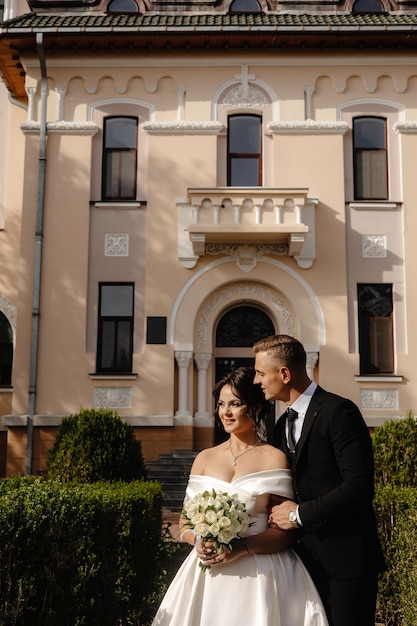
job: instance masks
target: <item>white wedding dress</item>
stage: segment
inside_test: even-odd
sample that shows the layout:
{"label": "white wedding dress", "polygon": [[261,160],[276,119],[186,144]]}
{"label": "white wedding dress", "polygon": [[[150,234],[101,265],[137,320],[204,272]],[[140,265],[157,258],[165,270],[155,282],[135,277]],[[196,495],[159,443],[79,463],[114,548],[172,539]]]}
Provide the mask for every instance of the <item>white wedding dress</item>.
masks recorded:
{"label": "white wedding dress", "polygon": [[[194,548],[184,561],[173,580],[156,614],[152,626],[328,626],[326,615],[317,591],[307,571],[298,556],[290,548],[275,554],[245,555],[229,563],[216,565],[204,571],[200,568],[196,552]],[[267,527],[268,512],[265,508],[265,494],[274,494],[293,498],[291,470],[266,470],[239,477],[230,483],[206,476],[190,475],[186,493],[186,499],[210,489],[237,495],[246,505],[251,525],[244,536],[260,533]]]}

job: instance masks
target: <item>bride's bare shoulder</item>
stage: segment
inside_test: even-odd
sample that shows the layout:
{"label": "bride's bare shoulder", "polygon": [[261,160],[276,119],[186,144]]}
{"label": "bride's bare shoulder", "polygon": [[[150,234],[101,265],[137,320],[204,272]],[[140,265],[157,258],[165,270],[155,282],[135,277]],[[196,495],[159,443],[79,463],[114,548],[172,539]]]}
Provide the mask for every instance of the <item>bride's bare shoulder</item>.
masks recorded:
{"label": "bride's bare shoulder", "polygon": [[203,450],[198,453],[194,460],[191,470],[191,474],[200,474],[204,475],[207,468],[223,451],[224,445],[220,443],[219,445],[209,448]]}

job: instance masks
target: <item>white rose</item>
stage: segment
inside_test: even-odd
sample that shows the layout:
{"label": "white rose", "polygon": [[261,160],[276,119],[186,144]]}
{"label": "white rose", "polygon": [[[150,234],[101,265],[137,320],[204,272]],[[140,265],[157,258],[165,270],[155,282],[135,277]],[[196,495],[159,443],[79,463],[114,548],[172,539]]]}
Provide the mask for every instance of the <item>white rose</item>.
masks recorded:
{"label": "white rose", "polygon": [[224,528],[230,526],[231,522],[229,518],[225,516],[222,516],[218,521],[220,528]]}
{"label": "white rose", "polygon": [[202,537],[204,537],[209,533],[209,529],[210,529],[209,525],[203,522],[198,524],[194,527],[194,532]]}
{"label": "white rose", "polygon": [[242,529],[242,525],[240,521],[236,519],[231,521],[231,527],[237,535],[238,534],[240,533]]}
{"label": "white rose", "polygon": [[218,523],[216,522],[212,524],[211,525],[209,529],[209,533],[215,537],[217,537],[218,536],[220,531],[220,527]]}
{"label": "white rose", "polygon": [[202,523],[205,521],[205,517],[203,513],[199,512],[192,516],[191,521],[192,524],[195,525]]}
{"label": "white rose", "polygon": [[230,526],[221,529],[218,535],[218,541],[225,544],[229,544],[235,537],[236,539],[236,534]]}
{"label": "white rose", "polygon": [[227,497],[226,497],[222,495],[218,497],[220,498],[219,499],[223,508],[228,510],[230,507]]}
{"label": "white rose", "polygon": [[194,501],[190,501],[185,505],[184,509],[187,517],[191,517],[198,512],[198,507]]}
{"label": "white rose", "polygon": [[209,509],[206,511],[205,518],[207,522],[207,523],[212,524],[215,522],[217,522],[217,515],[216,513],[213,509]]}

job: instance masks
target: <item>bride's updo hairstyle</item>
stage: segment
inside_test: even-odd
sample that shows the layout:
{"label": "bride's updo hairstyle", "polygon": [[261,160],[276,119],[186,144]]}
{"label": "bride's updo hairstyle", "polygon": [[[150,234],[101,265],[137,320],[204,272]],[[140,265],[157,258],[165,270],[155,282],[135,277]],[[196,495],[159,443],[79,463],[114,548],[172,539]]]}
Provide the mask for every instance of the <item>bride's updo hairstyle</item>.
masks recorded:
{"label": "bride's updo hairstyle", "polygon": [[219,381],[215,385],[213,391],[213,395],[215,402],[215,418],[220,421],[218,413],[218,405],[220,393],[222,389],[225,385],[230,385],[233,392],[246,407],[247,414],[253,419],[256,432],[260,438],[265,438],[266,432],[266,417],[268,414],[271,406],[270,402],[266,400],[260,385],[253,383],[255,375],[255,370],[251,367],[241,367],[227,374]]}

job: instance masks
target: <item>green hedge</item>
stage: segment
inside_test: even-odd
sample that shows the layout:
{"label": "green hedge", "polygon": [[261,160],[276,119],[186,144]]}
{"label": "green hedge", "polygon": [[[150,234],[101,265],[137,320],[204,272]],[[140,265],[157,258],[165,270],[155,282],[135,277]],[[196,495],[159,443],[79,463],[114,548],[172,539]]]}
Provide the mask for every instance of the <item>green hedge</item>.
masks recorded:
{"label": "green hedge", "polygon": [[162,493],[160,483],[137,481],[127,483],[63,484],[57,481],[28,478],[2,480],[0,484],[0,626],[119,626],[136,625],[147,608],[148,597],[153,594],[161,572]]}
{"label": "green hedge", "polygon": [[387,570],[381,577],[378,598],[378,621],[386,626],[414,626],[417,622],[417,489],[409,487],[386,486],[377,488],[374,504],[378,522],[380,540],[385,554],[387,565]]}
{"label": "green hedge", "polygon": [[377,486],[385,486],[394,485],[402,487],[417,486],[417,423],[410,410],[405,418],[398,420],[388,421],[376,429],[372,439],[373,443],[375,464],[375,482]]}
{"label": "green hedge", "polygon": [[375,464],[375,480],[376,486],[375,507],[378,523],[380,540],[386,556],[387,570],[381,577],[378,598],[378,621],[385,626],[414,626],[417,622],[417,459],[417,422],[410,410],[404,418],[386,422],[375,430],[373,441]]}

